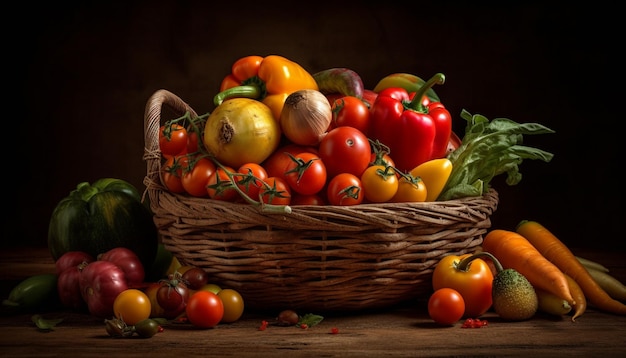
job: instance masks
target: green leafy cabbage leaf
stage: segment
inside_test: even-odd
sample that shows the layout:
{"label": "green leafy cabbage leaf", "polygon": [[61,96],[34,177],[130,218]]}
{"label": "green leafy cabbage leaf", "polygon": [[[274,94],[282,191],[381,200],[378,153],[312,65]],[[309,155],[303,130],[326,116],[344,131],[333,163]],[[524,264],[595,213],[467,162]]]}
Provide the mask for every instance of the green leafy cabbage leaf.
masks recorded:
{"label": "green leafy cabbage leaf", "polygon": [[461,115],[467,122],[462,143],[457,149],[448,155],[448,159],[452,162],[453,168],[449,178],[438,200],[450,200],[473,196],[481,196],[489,190],[491,181],[496,175],[507,174],[506,183],[511,186],[519,183],[522,178],[519,167],[524,159],[541,160],[547,163],[553,158],[553,154],[539,149],[523,145],[523,135],[530,135],[554,133],[554,130],[537,123],[518,123],[506,118],[496,118],[490,121],[484,116],[477,114],[472,115],[463,108]]}

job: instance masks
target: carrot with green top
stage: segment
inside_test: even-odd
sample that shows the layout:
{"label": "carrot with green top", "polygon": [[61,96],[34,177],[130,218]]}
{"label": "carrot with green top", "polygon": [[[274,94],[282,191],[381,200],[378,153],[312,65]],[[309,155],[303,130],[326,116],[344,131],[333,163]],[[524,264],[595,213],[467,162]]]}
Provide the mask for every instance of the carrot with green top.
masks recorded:
{"label": "carrot with green top", "polygon": [[512,268],[524,275],[533,286],[540,288],[552,293],[556,296],[565,300],[572,306],[576,304],[570,292],[566,277],[558,267],[548,260],[525,238],[521,235],[513,231],[497,229],[491,231],[484,237],[482,245],[483,250],[492,254],[499,260],[503,267],[508,268]]}
{"label": "carrot with green top", "polygon": [[568,247],[551,232],[541,224],[535,221],[524,220],[519,223],[515,231],[523,236],[547,259],[552,262],[564,273],[568,275],[578,283],[582,290],[588,302],[600,310],[611,313],[622,315],[626,315],[626,304],[613,299],[593,278]]}

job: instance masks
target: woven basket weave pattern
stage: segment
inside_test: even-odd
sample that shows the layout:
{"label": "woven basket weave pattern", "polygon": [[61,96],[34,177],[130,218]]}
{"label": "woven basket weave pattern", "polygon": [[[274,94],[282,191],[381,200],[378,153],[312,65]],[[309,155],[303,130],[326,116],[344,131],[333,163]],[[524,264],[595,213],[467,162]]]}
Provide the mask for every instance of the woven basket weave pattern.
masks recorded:
{"label": "woven basket weave pattern", "polygon": [[483,235],[491,227],[490,216],[497,208],[498,194],[492,189],[484,196],[441,202],[366,204],[354,206],[293,206],[291,213],[264,213],[258,206],[226,202],[171,193],[166,190],[161,181],[161,156],[157,142],[162,113],[167,107],[178,117],[188,111],[194,116],[196,112],[177,96],[166,90],[158,90],[147,102],[145,116],[145,147],[144,159],[147,163],[147,174],[144,181],[156,224],[164,244],[183,264],[201,267],[208,272],[211,282],[237,290],[244,298],[246,308],[263,310],[292,308],[321,311],[351,311],[369,308],[382,308],[428,294],[431,290],[431,275],[435,265],[444,255],[474,252],[482,242]]}

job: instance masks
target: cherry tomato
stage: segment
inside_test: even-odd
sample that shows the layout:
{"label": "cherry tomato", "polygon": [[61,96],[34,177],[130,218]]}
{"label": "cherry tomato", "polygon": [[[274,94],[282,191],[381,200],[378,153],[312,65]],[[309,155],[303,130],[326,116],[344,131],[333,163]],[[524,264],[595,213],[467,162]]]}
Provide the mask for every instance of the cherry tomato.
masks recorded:
{"label": "cherry tomato", "polygon": [[196,327],[201,328],[212,328],[219,324],[224,315],[224,304],[218,295],[209,291],[201,290],[196,292],[189,298],[185,311],[187,317],[190,323]]}
{"label": "cherry tomato", "polygon": [[166,311],[159,305],[157,298],[157,292],[162,285],[161,283],[155,282],[156,283],[151,283],[146,287],[144,288],[144,292],[150,300],[151,305],[151,309],[150,318],[166,318],[170,319],[176,317],[173,315],[168,315]]}
{"label": "cherry tomato", "polygon": [[237,321],[242,315],[244,311],[244,302],[243,298],[240,293],[233,289],[226,288],[221,290],[217,293],[218,296],[222,301],[224,308],[224,313],[221,322],[227,323],[231,323]]}
{"label": "cherry tomato", "polygon": [[183,280],[189,288],[193,290],[197,290],[208,283],[208,273],[203,269],[199,267],[192,267],[184,272],[182,275]]}
{"label": "cherry tomato", "polygon": [[159,136],[159,146],[164,158],[169,158],[168,157],[186,153],[188,138],[187,131],[185,127],[176,123],[169,124],[166,124],[160,127]]}
{"label": "cherry tomato", "polygon": [[216,165],[211,160],[204,157],[200,157],[194,156],[189,159],[186,166],[183,170],[183,175],[181,180],[184,190],[189,194],[196,197],[204,197],[208,196],[207,185],[208,185],[209,177],[216,171]]}
{"label": "cherry tomato", "polygon": [[375,165],[367,168],[363,173],[361,177],[361,180],[365,197],[368,201],[378,203],[387,202],[391,200],[397,192],[398,188],[398,180],[395,172],[393,168],[380,165]]}
{"label": "cherry tomato", "polygon": [[324,199],[319,193],[310,195],[305,195],[297,193],[293,193],[290,205],[324,205],[327,203]]}
{"label": "cherry tomato", "polygon": [[159,332],[160,328],[161,328],[158,322],[152,319],[145,319],[135,324],[135,331],[140,337],[144,338],[148,338],[152,337]]}
{"label": "cherry tomato", "polygon": [[233,174],[234,169],[230,167],[225,167],[225,169],[218,167],[213,174],[209,175],[207,186],[207,191],[210,198],[218,200],[229,201],[234,201],[239,195],[235,188],[226,171]]}
{"label": "cherry tomato", "polygon": [[428,311],[429,315],[436,323],[444,325],[451,325],[460,320],[465,312],[465,305],[462,295],[455,290],[450,288],[441,288],[434,292],[429,299],[428,304]]}
{"label": "cherry tomato", "polygon": [[182,184],[182,170],[183,166],[181,162],[181,158],[185,158],[187,156],[170,156],[162,166],[162,178],[163,184],[170,192],[180,194],[185,192],[184,188]]}
{"label": "cherry tomato", "polygon": [[327,191],[327,197],[329,204],[342,206],[357,205],[363,202],[364,195],[361,180],[356,175],[348,173],[342,173],[332,178],[328,184]]}
{"label": "cherry tomato", "polygon": [[188,129],[188,139],[186,148],[186,152],[191,154],[192,153],[197,153],[199,150],[199,135],[197,132]]}
{"label": "cherry tomato", "polygon": [[[492,293],[493,273],[489,265],[486,261],[479,258],[471,258],[472,254],[465,254],[461,255],[448,255],[442,258],[437,264],[433,272],[432,281],[433,289],[448,288],[454,289],[462,295],[465,305],[465,317],[476,318],[485,313],[492,305]],[[471,261],[465,268],[461,264],[465,265],[468,262],[462,260],[466,258]]]}
{"label": "cherry tomato", "polygon": [[322,160],[318,155],[308,152],[303,152],[290,157],[291,161],[286,168],[285,175],[285,179],[290,188],[297,193],[305,195],[310,195],[318,193],[326,184],[327,174],[326,168]]}
{"label": "cherry tomato", "polygon": [[189,298],[189,289],[181,279],[177,278],[173,278],[164,282],[163,282],[157,291],[157,303],[170,315],[177,316],[185,310],[185,307]]}
{"label": "cherry tomato", "polygon": [[279,148],[267,159],[261,164],[265,169],[268,177],[277,177],[284,178],[286,166],[292,161],[287,153],[294,155],[307,151],[317,154],[317,150],[312,147],[302,146],[294,144],[288,144]]}
{"label": "cherry tomato", "polygon": [[238,168],[237,173],[243,174],[240,176],[236,176],[235,179],[237,186],[253,200],[258,200],[259,196],[259,192],[264,180],[268,177],[268,175],[264,167],[259,164],[250,162],[244,164]]}
{"label": "cherry tomato", "polygon": [[396,193],[391,200],[391,202],[422,202],[426,201],[427,195],[427,189],[425,184],[420,178],[416,178],[411,176],[401,176],[398,182],[398,188]]}
{"label": "cherry tomato", "polygon": [[331,106],[333,116],[329,130],[342,126],[348,126],[356,128],[366,135],[369,127],[369,106],[362,100],[353,96],[347,96],[336,99],[332,103],[332,108]]}
{"label": "cherry tomato", "polygon": [[333,177],[344,172],[353,174],[359,177],[369,165],[371,154],[371,147],[368,139],[362,132],[355,128],[344,126],[335,128],[327,133],[319,144],[319,155],[326,166],[328,176]]}
{"label": "cherry tomato", "polygon": [[115,299],[113,305],[113,309],[115,317],[123,321],[128,325],[134,325],[137,323],[150,317],[151,311],[151,303],[149,298],[143,291],[136,289],[127,289],[119,294]]}
{"label": "cherry tomato", "polygon": [[285,180],[278,177],[269,177],[264,181],[266,185],[264,185],[260,190],[260,195],[263,202],[267,204],[280,205],[289,205],[291,201],[291,190],[289,186]]}

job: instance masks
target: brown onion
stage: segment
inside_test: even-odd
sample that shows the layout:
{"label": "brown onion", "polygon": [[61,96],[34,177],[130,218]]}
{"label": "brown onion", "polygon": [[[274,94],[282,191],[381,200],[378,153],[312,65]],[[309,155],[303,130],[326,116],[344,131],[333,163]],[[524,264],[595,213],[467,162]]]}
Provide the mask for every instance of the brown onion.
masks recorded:
{"label": "brown onion", "polygon": [[332,110],[329,102],[325,95],[316,90],[304,89],[292,93],[286,98],[280,118],[281,129],[286,137],[295,144],[309,146],[317,145],[325,134],[332,120]]}

